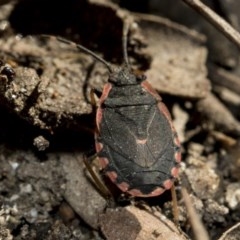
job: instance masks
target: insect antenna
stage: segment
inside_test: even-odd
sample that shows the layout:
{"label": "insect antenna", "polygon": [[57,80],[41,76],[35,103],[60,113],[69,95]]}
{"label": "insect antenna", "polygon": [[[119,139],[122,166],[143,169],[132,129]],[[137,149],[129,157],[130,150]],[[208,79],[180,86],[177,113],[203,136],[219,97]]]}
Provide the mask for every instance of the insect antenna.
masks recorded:
{"label": "insect antenna", "polygon": [[85,47],[79,44],[77,44],[71,41],[64,38],[57,36],[53,36],[55,37],[48,35],[43,35],[45,34],[41,35],[42,37],[53,38],[58,40],[59,41],[72,46],[90,55],[100,62],[104,64],[108,69],[110,73],[113,73],[113,70],[110,63],[109,63],[99,56],[89,49],[88,49]]}
{"label": "insect antenna", "polygon": [[121,47],[123,47],[123,51],[124,63],[129,70],[130,68],[128,56],[127,49],[127,38],[129,30],[129,24],[126,20],[124,23],[123,30],[122,42],[123,46]]}

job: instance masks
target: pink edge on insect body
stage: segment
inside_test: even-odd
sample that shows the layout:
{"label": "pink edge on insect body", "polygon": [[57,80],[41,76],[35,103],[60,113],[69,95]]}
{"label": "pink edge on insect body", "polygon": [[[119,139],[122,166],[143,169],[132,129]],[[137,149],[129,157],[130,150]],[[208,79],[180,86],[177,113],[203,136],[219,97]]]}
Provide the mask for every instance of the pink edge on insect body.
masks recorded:
{"label": "pink edge on insect body", "polygon": [[154,90],[148,81],[143,81],[141,84],[142,87],[148,91],[146,92],[149,92],[153,97],[159,101],[158,106],[159,110],[164,114],[168,121],[173,131],[174,130],[175,132],[175,129],[172,123],[172,119],[170,114],[167,108],[163,102],[162,101],[162,100],[161,96],[155,91],[157,90]]}
{"label": "pink edge on insect body", "polygon": [[109,93],[112,87],[112,84],[108,83],[104,86],[101,97],[99,100],[99,106],[96,113],[96,123],[98,132],[100,131],[100,127],[99,124],[100,124],[102,120],[103,110],[101,107],[102,104],[108,96]]}
{"label": "pink edge on insect body", "polygon": [[152,192],[151,193],[149,196],[153,196],[152,197],[161,195],[166,189],[159,187],[157,188]]}
{"label": "pink edge on insect body", "polygon": [[103,144],[99,142],[96,141],[95,144],[96,152],[100,152],[102,150],[103,146]]}
{"label": "pink edge on insect body", "polygon": [[127,192],[131,195],[137,197],[153,197],[161,195],[166,189],[159,187],[155,189],[155,190],[148,194],[143,194],[140,190],[136,189],[132,189],[128,191]]}
{"label": "pink edge on insect body", "polygon": [[172,167],[171,174],[175,179],[178,175],[179,171],[179,169],[177,167],[174,167],[173,169]]}
{"label": "pink edge on insect body", "polygon": [[123,192],[128,192],[129,186],[130,185],[125,182],[121,182],[123,183],[117,184],[117,185],[119,189]]}
{"label": "pink edge on insect body", "polygon": [[176,152],[174,157],[175,157],[176,162],[179,163],[181,162],[181,152],[179,151],[177,152]]}
{"label": "pink edge on insect body", "polygon": [[101,97],[99,100],[99,104],[101,105],[105,100],[107,98],[112,87],[112,84],[110,83],[106,83],[104,86]]}
{"label": "pink edge on insect body", "polygon": [[136,189],[132,189],[128,191],[127,190],[128,194],[129,194],[136,197],[142,197],[147,196],[143,194],[140,190]]}
{"label": "pink edge on insect body", "polygon": [[162,101],[162,99],[158,93],[154,90],[148,81],[143,81],[141,84],[141,86],[155,98],[160,101]]}
{"label": "pink edge on insect body", "polygon": [[106,174],[114,184],[115,182],[116,184],[117,174],[115,171],[109,171],[107,172],[106,173]]}
{"label": "pink edge on insect body", "polygon": [[180,147],[181,145],[178,137],[176,136],[174,139],[175,146],[176,145]]}
{"label": "pink edge on insect body", "polygon": [[176,132],[175,131],[175,129],[173,125],[171,116],[169,112],[169,111],[164,103],[160,102],[158,103],[158,107],[161,113],[162,112],[164,114],[168,121],[171,127],[172,131]]}
{"label": "pink edge on insect body", "polygon": [[173,185],[173,181],[169,179],[167,180],[163,183],[163,185],[166,190],[171,189],[172,185]]}
{"label": "pink edge on insect body", "polygon": [[102,169],[106,168],[109,163],[109,162],[107,158],[99,157],[99,163]]}
{"label": "pink edge on insect body", "polygon": [[[103,112],[102,114],[103,110],[100,108],[98,108],[96,115],[96,124],[98,132],[100,131],[100,128],[99,123],[101,123],[102,119]],[[94,137],[97,139],[97,136]]]}

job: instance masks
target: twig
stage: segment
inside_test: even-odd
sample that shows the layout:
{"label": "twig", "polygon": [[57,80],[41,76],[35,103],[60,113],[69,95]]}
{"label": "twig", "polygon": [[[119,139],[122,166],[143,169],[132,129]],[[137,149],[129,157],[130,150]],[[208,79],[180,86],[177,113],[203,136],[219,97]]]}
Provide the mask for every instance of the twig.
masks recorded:
{"label": "twig", "polygon": [[174,184],[173,185],[171,189],[172,200],[173,210],[174,221],[177,226],[179,226],[179,218],[178,203],[176,194],[176,190]]}
{"label": "twig", "polygon": [[204,4],[199,0],[181,0],[183,1],[198,12],[217,28],[219,30],[230,40],[234,43],[240,48],[240,33],[237,31],[227,22],[221,17],[218,15],[212,10],[207,6]]}
{"label": "twig", "polygon": [[236,75],[222,68],[214,66],[215,67],[209,67],[209,75],[214,77],[211,77],[211,81],[216,84],[226,88],[230,90],[239,95],[240,95],[240,78]]}
{"label": "twig", "polygon": [[195,237],[196,240],[210,240],[210,239],[206,230],[200,218],[196,212],[193,206],[189,195],[186,189],[184,188],[182,188],[182,193],[183,199],[185,203],[189,217],[190,222],[194,233]]}

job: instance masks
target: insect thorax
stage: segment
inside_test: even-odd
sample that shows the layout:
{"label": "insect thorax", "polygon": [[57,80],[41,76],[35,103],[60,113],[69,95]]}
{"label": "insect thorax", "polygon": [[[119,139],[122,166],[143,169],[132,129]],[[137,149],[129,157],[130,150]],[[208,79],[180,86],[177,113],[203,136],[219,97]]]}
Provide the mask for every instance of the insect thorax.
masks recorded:
{"label": "insect thorax", "polygon": [[145,76],[141,75],[137,75],[132,72],[128,67],[122,67],[124,68],[120,68],[113,70],[114,71],[110,74],[109,81],[109,82],[116,86],[129,86],[139,84],[144,80],[145,80]]}
{"label": "insect thorax", "polygon": [[108,97],[104,102],[105,107],[113,108],[118,107],[116,108],[122,107],[126,107],[128,106],[135,107],[151,105],[150,106],[157,104],[157,100],[150,94],[139,84],[134,84],[136,85],[119,86],[115,86],[113,85],[111,90],[109,93]]}

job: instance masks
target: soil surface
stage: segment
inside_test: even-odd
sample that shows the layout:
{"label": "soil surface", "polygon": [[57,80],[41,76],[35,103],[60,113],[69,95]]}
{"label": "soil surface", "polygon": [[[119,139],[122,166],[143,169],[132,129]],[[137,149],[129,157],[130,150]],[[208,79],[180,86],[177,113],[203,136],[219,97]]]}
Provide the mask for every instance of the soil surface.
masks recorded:
{"label": "soil surface", "polygon": [[[240,239],[240,96],[239,50],[226,38],[187,6],[174,0],[153,1],[70,0],[66,1],[24,0],[0,1],[0,239],[7,240],[44,239],[48,240],[59,239],[105,239],[109,240],[142,239],[211,239],[215,240]],[[138,72],[144,72],[152,85],[161,95],[171,114],[182,145],[182,162],[179,176],[175,185],[178,202],[177,209],[173,207],[171,191],[167,191],[158,197],[150,198],[132,198],[123,194],[102,175],[96,158],[90,166],[114,195],[114,199],[107,198],[95,183],[86,168],[84,161],[95,154],[94,132],[95,128],[95,114],[90,95],[91,89],[101,91],[109,76],[108,69],[90,55],[78,50],[73,43],[67,44],[57,40],[57,35],[89,48],[114,66],[123,65],[122,36],[124,21],[128,21],[130,26],[128,37],[128,53],[131,66]],[[240,25],[240,4],[228,3],[220,1],[206,1],[217,13],[225,17],[237,30]],[[178,221],[173,219],[178,209]]]}

